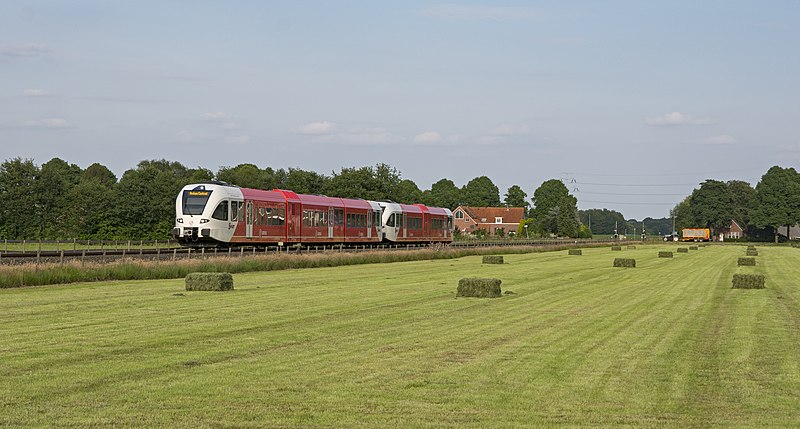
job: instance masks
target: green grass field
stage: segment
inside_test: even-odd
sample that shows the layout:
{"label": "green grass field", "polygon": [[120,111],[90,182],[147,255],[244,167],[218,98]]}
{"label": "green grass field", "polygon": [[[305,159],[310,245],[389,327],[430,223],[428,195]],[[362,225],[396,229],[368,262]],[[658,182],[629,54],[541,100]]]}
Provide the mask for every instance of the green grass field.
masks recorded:
{"label": "green grass field", "polygon": [[[760,246],[756,267],[737,267],[737,258],[745,255],[745,246],[712,246],[659,259],[657,250],[673,250],[667,245],[637,246],[636,250],[584,249],[582,256],[569,256],[566,251],[506,256],[504,265],[481,265],[481,255],[459,259],[236,274],[234,292],[186,292],[182,280],[112,282],[0,290],[0,427],[351,428],[686,427],[797,427],[800,415],[800,249]],[[513,294],[494,299],[454,298],[461,277],[498,277]],[[734,273],[765,273],[766,290],[731,290],[731,279]],[[614,257],[636,258],[636,268],[612,268]]]}

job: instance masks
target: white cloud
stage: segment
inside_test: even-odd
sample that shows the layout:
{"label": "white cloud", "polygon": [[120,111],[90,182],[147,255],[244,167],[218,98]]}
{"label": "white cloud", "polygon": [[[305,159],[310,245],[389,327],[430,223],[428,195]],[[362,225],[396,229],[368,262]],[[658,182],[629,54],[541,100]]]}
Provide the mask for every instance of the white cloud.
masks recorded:
{"label": "white cloud", "polygon": [[647,124],[653,126],[669,126],[692,125],[704,125],[710,123],[709,119],[701,118],[695,118],[690,115],[679,112],[672,112],[661,116],[653,118],[648,118],[646,121]]}
{"label": "white cloud", "polygon": [[355,129],[345,133],[339,133],[322,135],[316,138],[315,141],[363,145],[385,145],[397,143],[403,140],[393,135],[383,128],[368,128],[366,129]]}
{"label": "white cloud", "polygon": [[41,89],[28,89],[24,91],[23,90],[23,95],[27,97],[47,97],[51,96],[51,93],[45,90]]}
{"label": "white cloud", "polygon": [[71,128],[72,126],[67,120],[60,118],[47,118],[49,119],[44,119],[26,122],[25,125],[30,128],[49,129],[60,129]]}
{"label": "white cloud", "polygon": [[245,135],[246,136],[235,136],[229,137],[225,139],[225,144],[234,145],[244,145],[249,143],[250,141],[250,137]]}
{"label": "white cloud", "polygon": [[298,128],[297,132],[301,134],[312,135],[316,135],[329,134],[336,128],[336,124],[332,122],[328,121],[318,121],[314,122],[308,123]]}
{"label": "white cloud", "polygon": [[710,137],[702,141],[703,144],[712,145],[731,145],[737,143],[737,140],[729,135],[726,134]]}
{"label": "white cloud", "polygon": [[529,7],[519,6],[490,6],[447,4],[433,6],[419,10],[418,13],[422,16],[441,19],[452,20],[459,20],[482,21],[488,20],[495,21],[528,20],[537,16],[535,9]]}
{"label": "white cloud", "polygon": [[526,135],[530,133],[529,127],[524,124],[502,124],[493,129],[490,135],[500,136]]}
{"label": "white cloud", "polygon": [[205,121],[214,122],[225,122],[229,121],[229,117],[226,113],[222,112],[207,112],[209,113],[204,113],[200,115],[201,119]]}
{"label": "white cloud", "polygon": [[4,44],[0,46],[0,56],[11,57],[30,57],[47,54],[51,52],[51,49],[42,44]]}
{"label": "white cloud", "polygon": [[483,136],[479,138],[478,142],[481,144],[486,145],[493,145],[505,143],[506,141],[504,137],[495,135],[486,135],[488,136]]}
{"label": "white cloud", "polygon": [[437,143],[443,140],[442,136],[438,132],[432,131],[428,131],[416,135],[414,138],[414,142],[419,143]]}

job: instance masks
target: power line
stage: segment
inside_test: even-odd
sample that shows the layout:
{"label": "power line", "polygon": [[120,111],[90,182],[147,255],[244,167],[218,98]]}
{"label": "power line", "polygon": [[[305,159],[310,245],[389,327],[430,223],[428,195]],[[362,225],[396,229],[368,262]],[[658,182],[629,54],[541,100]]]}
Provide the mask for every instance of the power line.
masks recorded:
{"label": "power line", "polygon": [[613,202],[601,201],[583,200],[579,200],[579,202],[587,203],[604,204],[609,204],[632,205],[648,205],[669,206],[673,206],[677,204],[676,202],[655,203],[637,202],[639,203],[621,202]]}
{"label": "power line", "polygon": [[592,192],[583,192],[576,188],[572,191],[583,194],[600,195],[606,195],[627,196],[686,196],[686,193],[614,193]]}
{"label": "power line", "polygon": [[600,183],[580,182],[576,181],[574,182],[569,182],[572,184],[585,185],[608,186],[633,187],[655,187],[678,186],[696,186],[700,183],[689,183],[655,184],[628,184]]}
{"label": "power line", "polygon": [[697,177],[706,176],[710,174],[719,174],[734,173],[758,171],[766,171],[759,168],[751,168],[749,169],[728,170],[712,171],[704,171],[700,173],[676,173],[654,174],[620,174],[598,173],[563,172],[562,175],[569,176],[583,176],[606,177],[671,177],[688,176]]}

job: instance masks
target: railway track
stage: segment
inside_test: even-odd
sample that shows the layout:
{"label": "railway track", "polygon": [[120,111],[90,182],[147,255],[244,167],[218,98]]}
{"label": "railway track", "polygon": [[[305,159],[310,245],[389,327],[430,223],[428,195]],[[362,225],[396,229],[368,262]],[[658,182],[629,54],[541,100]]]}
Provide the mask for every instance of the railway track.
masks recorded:
{"label": "railway track", "polygon": [[270,254],[301,254],[335,252],[400,251],[423,249],[447,249],[481,247],[525,246],[542,247],[550,246],[602,244],[607,242],[592,240],[515,240],[511,241],[463,241],[446,244],[400,244],[356,245],[352,246],[338,245],[247,246],[222,248],[218,247],[206,247],[192,248],[171,246],[167,247],[134,247],[90,249],[22,250],[0,250],[0,265],[37,264],[61,264],[73,261],[109,263],[123,259],[162,260],[169,260],[216,257],[220,256],[237,257]]}

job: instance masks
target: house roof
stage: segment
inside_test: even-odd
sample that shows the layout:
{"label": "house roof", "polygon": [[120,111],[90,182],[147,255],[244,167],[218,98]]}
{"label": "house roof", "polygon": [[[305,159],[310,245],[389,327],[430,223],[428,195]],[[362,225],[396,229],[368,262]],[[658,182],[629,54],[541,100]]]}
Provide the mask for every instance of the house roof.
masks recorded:
{"label": "house roof", "polygon": [[503,217],[503,223],[519,223],[524,217],[524,208],[520,207],[482,207],[460,206],[455,210],[461,209],[468,215],[476,221],[481,222],[481,218],[485,218],[486,222],[493,223],[496,217]]}

